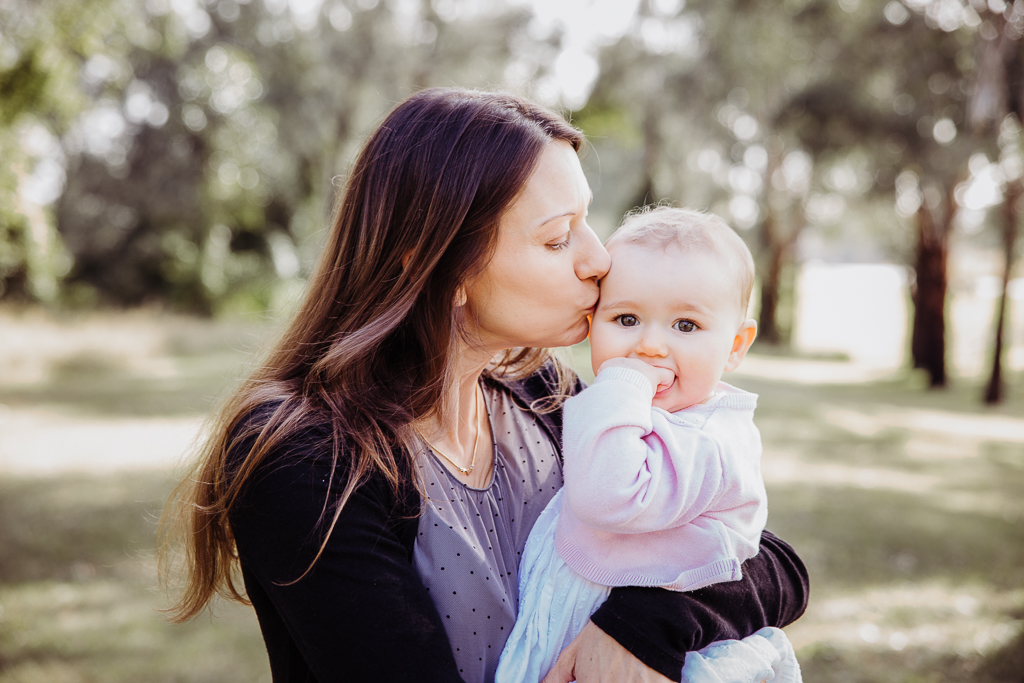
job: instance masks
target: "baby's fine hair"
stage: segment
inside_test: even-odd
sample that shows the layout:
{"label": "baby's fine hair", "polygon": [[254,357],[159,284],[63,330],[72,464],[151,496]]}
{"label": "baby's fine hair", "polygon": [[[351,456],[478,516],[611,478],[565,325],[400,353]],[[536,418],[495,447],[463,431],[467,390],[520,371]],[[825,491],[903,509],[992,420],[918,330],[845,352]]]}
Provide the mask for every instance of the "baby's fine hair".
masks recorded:
{"label": "baby's fine hair", "polygon": [[605,243],[608,249],[618,243],[633,244],[663,250],[673,245],[684,251],[692,249],[708,252],[723,258],[736,275],[741,315],[745,317],[748,308],[754,280],[754,262],[750,251],[743,239],[720,217],[714,214],[690,209],[661,206],[644,208],[627,214],[620,226]]}

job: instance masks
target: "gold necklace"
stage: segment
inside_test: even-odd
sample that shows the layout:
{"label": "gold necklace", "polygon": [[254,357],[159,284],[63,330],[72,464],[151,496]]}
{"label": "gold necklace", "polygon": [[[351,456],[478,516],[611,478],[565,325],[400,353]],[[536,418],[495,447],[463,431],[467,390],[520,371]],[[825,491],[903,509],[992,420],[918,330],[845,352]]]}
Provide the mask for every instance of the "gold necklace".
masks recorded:
{"label": "gold necklace", "polygon": [[[475,466],[476,454],[480,436],[482,429],[480,417],[481,413],[480,406],[480,401],[476,402],[476,425],[477,427],[472,454],[471,462],[467,468],[459,465],[447,455],[442,452],[422,435],[422,433],[417,429],[417,433],[420,437],[432,451],[439,455],[458,469],[460,473],[467,476],[474,470]],[[475,397],[479,396],[482,401],[478,386],[478,392],[475,392]]]}

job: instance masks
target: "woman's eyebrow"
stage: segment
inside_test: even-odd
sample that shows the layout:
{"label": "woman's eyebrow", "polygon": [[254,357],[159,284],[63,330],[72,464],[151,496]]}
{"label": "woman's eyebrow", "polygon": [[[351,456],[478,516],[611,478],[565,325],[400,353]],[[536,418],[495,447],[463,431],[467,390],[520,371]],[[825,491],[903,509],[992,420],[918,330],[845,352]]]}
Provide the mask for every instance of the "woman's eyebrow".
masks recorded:
{"label": "woman's eyebrow", "polygon": [[539,222],[536,227],[541,227],[547,224],[560,218],[572,216],[576,215],[576,211],[569,211],[564,213],[563,213],[549,217]]}
{"label": "woman's eyebrow", "polygon": [[[536,227],[542,227],[548,223],[563,217],[575,216],[579,211],[570,210],[547,218],[537,223]],[[593,192],[591,192],[588,200],[584,209],[588,208],[593,201],[594,197]]]}

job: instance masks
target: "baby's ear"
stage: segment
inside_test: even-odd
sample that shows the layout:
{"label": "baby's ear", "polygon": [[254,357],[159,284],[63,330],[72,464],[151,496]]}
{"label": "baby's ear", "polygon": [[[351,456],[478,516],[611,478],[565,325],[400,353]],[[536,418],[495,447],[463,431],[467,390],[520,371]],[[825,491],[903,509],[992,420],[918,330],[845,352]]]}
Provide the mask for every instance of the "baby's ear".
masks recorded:
{"label": "baby's ear", "polygon": [[756,336],[757,330],[757,324],[755,320],[751,319],[747,319],[740,326],[733,340],[732,348],[725,367],[725,372],[730,372],[734,370],[739,366],[753,342]]}

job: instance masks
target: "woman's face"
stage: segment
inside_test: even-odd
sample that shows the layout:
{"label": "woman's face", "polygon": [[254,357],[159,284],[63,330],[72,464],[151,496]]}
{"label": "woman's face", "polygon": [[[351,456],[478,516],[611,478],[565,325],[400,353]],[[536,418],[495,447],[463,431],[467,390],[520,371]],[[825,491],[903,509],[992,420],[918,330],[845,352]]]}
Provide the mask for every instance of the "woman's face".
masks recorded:
{"label": "woman's face", "polygon": [[535,169],[518,198],[501,218],[495,254],[483,272],[466,288],[467,302],[477,337],[490,352],[513,347],[548,347],[570,345],[584,340],[589,330],[588,316],[592,315],[599,296],[598,281],[609,269],[610,257],[586,221],[592,195],[575,151],[566,141],[551,141],[541,153]]}

